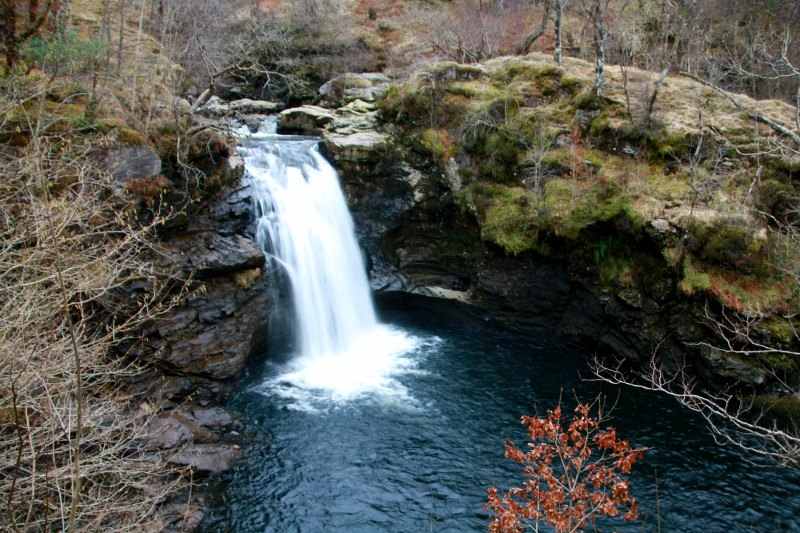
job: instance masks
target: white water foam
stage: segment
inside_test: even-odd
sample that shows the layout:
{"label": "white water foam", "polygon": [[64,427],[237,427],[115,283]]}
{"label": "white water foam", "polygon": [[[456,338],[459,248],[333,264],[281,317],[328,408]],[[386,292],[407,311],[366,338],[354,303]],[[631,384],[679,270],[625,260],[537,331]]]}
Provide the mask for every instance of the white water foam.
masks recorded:
{"label": "white water foam", "polygon": [[286,272],[289,279],[295,315],[298,352],[292,360],[276,377],[256,388],[259,392],[278,395],[291,401],[294,408],[313,412],[320,401],[340,403],[367,396],[378,396],[389,401],[411,401],[410,395],[397,378],[417,369],[417,359],[411,355],[418,352],[422,341],[400,330],[379,323],[373,305],[363,259],[356,240],[353,223],[335,169],[320,155],[317,140],[302,137],[275,135],[274,120],[269,120],[255,135],[242,129],[240,154],[244,157],[248,179],[253,186],[257,221],[257,237],[275,268]]}

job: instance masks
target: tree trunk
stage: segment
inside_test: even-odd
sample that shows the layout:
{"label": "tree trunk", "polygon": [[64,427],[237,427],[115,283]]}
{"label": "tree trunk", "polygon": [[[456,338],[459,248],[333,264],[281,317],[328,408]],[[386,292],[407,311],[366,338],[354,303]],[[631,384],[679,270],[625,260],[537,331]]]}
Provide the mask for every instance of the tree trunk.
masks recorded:
{"label": "tree trunk", "polygon": [[608,33],[605,21],[605,10],[602,2],[605,0],[595,0],[594,17],[594,40],[596,60],[595,73],[595,95],[601,97],[605,84],[606,41]]}
{"label": "tree trunk", "polygon": [[56,18],[56,30],[59,34],[64,35],[68,29],[71,9],[71,0],[60,0],[58,3],[55,14]]}
{"label": "tree trunk", "polygon": [[39,9],[39,5],[37,1],[34,11],[33,4],[29,4],[27,15],[35,17],[24,28],[18,28],[19,24],[16,2],[15,0],[0,0],[0,21],[2,33],[2,39],[7,67],[12,69],[19,60],[19,50],[21,45],[34,35],[38,34],[43,25],[47,22],[54,0],[48,0],[43,8]]}
{"label": "tree trunk", "polygon": [[564,0],[556,0],[555,25],[555,40],[554,57],[555,61],[558,65],[562,65],[562,22],[563,16]]}
{"label": "tree trunk", "polygon": [[552,0],[544,0],[544,10],[539,28],[527,37],[523,45],[519,49],[518,53],[523,54],[529,53],[531,48],[546,31],[551,14],[552,4]]}
{"label": "tree trunk", "polygon": [[29,24],[33,24],[37,17],[39,10],[39,0],[29,0],[28,19]]}
{"label": "tree trunk", "polygon": [[126,3],[124,0],[119,3],[119,31],[117,53],[117,73],[120,74],[121,72],[123,60],[124,33],[125,25],[125,7]]}
{"label": "tree trunk", "polygon": [[800,131],[800,85],[798,85],[795,103],[796,108],[795,109],[795,117],[796,127],[799,133]]}
{"label": "tree trunk", "polygon": [[16,37],[17,31],[17,20],[14,0],[0,0],[0,17],[2,17],[2,38],[4,49],[6,64],[9,69],[13,68],[16,64],[18,60],[18,48],[19,44]]}

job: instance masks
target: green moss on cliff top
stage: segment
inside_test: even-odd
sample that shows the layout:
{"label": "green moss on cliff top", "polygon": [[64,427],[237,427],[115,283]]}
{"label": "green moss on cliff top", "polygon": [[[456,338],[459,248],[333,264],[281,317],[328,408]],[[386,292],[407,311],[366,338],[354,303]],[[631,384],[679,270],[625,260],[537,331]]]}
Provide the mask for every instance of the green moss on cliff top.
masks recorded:
{"label": "green moss on cliff top", "polygon": [[595,185],[584,191],[581,184],[566,179],[558,179],[547,182],[541,195],[520,187],[481,182],[474,183],[462,193],[462,199],[478,216],[482,236],[485,240],[493,242],[512,254],[538,249],[542,243],[540,239],[544,233],[571,240],[578,239],[582,231],[597,223],[607,222],[619,217],[624,217],[630,222],[638,224],[637,216],[633,212],[627,197],[614,187],[607,184]]}
{"label": "green moss on cliff top", "polygon": [[[533,54],[524,57],[498,58],[479,66],[445,63],[428,66],[405,83],[392,88],[380,104],[384,120],[394,126],[400,146],[427,153],[434,163],[453,156],[466,187],[458,198],[477,218],[483,239],[495,243],[511,255],[542,248],[559,240],[578,242],[595,227],[624,232],[632,239],[650,239],[654,258],[673,270],[664,276],[680,281],[678,289],[688,295],[708,295],[731,309],[776,311],[796,307],[795,296],[777,271],[766,222],[752,208],[752,199],[769,214],[786,216],[794,191],[795,168],[785,160],[757,162],[731,148],[765,141],[771,132],[756,127],[726,98],[687,78],[669,77],[662,87],[652,117],[645,119],[647,99],[638,98],[652,84],[654,74],[631,70],[630,107],[619,71],[607,69],[608,85],[601,99],[592,94],[593,65],[569,58],[561,68],[544,56]],[[756,102],[737,95],[737,100],[778,121],[791,118],[790,107],[776,102]],[[623,282],[632,270],[623,260],[597,271],[604,282]],[[753,194],[754,175],[763,166],[764,178]]]}

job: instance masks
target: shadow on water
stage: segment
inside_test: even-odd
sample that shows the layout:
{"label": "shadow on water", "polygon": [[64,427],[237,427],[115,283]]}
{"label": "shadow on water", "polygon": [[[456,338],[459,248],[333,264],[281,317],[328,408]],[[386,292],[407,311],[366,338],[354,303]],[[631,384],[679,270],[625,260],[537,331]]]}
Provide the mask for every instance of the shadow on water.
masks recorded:
{"label": "shadow on water", "polygon": [[503,440],[510,438],[522,443],[521,414],[543,413],[561,398],[573,405],[575,395],[588,400],[601,393],[617,402],[613,422],[620,434],[638,446],[652,447],[644,463],[637,465],[633,481],[634,494],[641,500],[641,521],[600,528],[604,531],[722,532],[729,531],[800,532],[800,474],[794,471],[749,464],[737,449],[716,446],[700,420],[673,402],[657,396],[580,380],[580,374],[588,375],[578,348],[553,334],[549,325],[523,333],[506,331],[480,311],[454,303],[399,295],[382,295],[377,302],[382,320],[418,338],[413,367],[394,377],[407,394],[370,394],[344,402],[317,403],[310,407],[259,387],[279,373],[289,358],[288,336],[275,336],[269,356],[253,362],[237,396],[230,403],[250,428],[243,444],[246,454],[234,470],[214,481],[218,491],[205,525],[205,531],[268,532],[453,532],[484,531],[489,518],[484,508],[486,487],[506,488],[520,479],[518,468],[503,458]]}

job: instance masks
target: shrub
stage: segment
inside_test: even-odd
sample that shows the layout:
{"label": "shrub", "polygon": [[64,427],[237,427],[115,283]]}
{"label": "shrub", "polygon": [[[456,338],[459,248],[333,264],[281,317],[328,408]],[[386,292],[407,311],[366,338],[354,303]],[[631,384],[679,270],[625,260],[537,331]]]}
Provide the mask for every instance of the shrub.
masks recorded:
{"label": "shrub", "polygon": [[29,62],[38,66],[46,72],[53,74],[60,74],[84,71],[93,67],[105,53],[105,46],[99,39],[85,39],[81,37],[74,31],[68,31],[63,33],[58,32],[48,37],[35,37],[28,42],[23,52],[23,57]]}
{"label": "shrub", "polygon": [[538,530],[540,524],[550,525],[558,533],[574,532],[595,525],[597,517],[622,517],[626,520],[635,520],[638,514],[638,503],[631,493],[628,477],[634,465],[643,458],[645,450],[633,448],[628,441],[619,438],[614,428],[601,429],[604,420],[599,410],[597,416],[591,416],[591,405],[581,404],[575,408],[573,419],[566,424],[560,406],[548,411],[545,417],[522,417],[521,422],[527,429],[530,441],[524,451],[511,442],[505,444],[505,456],[524,467],[525,482],[501,496],[496,488],[488,489],[488,507],[495,514],[488,530],[493,533],[519,533],[531,529]]}

